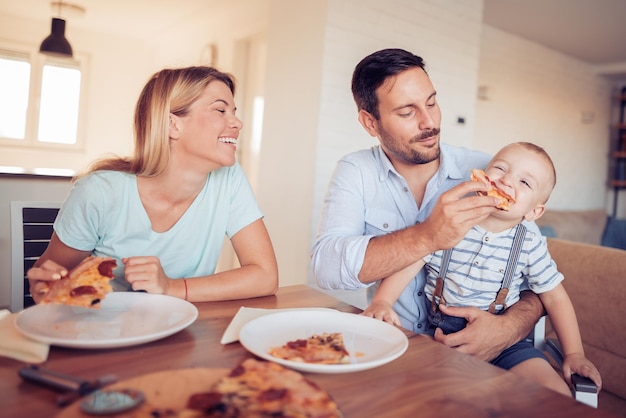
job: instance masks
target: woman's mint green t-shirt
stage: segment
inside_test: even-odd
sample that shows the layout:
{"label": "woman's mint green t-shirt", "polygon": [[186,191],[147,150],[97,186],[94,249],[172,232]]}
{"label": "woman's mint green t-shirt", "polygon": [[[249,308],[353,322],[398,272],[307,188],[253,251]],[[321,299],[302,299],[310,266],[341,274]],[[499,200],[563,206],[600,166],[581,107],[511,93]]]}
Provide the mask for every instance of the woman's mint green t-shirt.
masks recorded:
{"label": "woman's mint green t-shirt", "polygon": [[120,259],[135,256],[155,256],[159,258],[166,275],[172,278],[194,277],[214,274],[225,236],[230,238],[243,228],[263,216],[259,208],[249,183],[239,164],[230,167],[224,167],[210,173],[203,189],[175,225],[165,232],[153,232],[149,219],[139,197],[135,175],[113,171],[98,171],[79,179],[74,185],[63,205],[54,224],[55,233],[65,245],[83,251],[92,251],[93,255],[114,257],[118,262],[113,285],[115,290],[126,290],[131,287],[124,279],[124,267]]}

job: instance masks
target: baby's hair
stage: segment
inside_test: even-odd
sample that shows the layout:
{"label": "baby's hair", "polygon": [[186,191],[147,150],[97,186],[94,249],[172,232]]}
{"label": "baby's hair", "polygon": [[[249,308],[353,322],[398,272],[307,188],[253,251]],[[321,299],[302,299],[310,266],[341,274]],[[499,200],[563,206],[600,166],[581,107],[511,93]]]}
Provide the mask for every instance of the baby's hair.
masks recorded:
{"label": "baby's hair", "polygon": [[551,169],[552,176],[551,181],[552,179],[552,183],[550,189],[551,191],[556,184],[557,176],[555,166],[551,158],[545,149],[533,143],[527,142],[518,142],[514,143],[521,146],[531,151],[533,151],[540,155],[548,162]]}

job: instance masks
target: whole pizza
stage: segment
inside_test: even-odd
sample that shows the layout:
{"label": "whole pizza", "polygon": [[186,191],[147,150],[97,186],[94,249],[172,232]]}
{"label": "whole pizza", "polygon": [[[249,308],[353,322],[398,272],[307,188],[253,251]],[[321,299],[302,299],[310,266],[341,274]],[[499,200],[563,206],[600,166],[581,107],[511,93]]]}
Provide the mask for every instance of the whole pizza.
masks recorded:
{"label": "whole pizza", "polygon": [[186,407],[181,411],[152,409],[149,416],[156,418],[163,417],[196,418],[203,417],[226,418],[235,418],[239,417],[252,418],[339,418],[343,417],[337,405],[327,392],[295,370],[288,369],[276,363],[249,358],[231,370],[229,374],[217,381],[208,391],[195,393],[188,398]]}

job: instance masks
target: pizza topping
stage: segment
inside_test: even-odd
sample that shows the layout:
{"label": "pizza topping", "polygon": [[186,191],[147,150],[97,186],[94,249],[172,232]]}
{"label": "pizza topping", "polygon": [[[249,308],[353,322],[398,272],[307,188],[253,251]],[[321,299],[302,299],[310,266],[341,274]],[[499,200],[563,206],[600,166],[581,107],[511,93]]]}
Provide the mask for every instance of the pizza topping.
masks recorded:
{"label": "pizza topping", "polygon": [[91,286],[80,286],[75,288],[70,291],[70,296],[73,297],[77,297],[87,295],[92,295],[97,293],[97,289],[95,287]]}
{"label": "pizza topping", "polygon": [[478,192],[478,194],[486,196],[496,197],[500,201],[496,206],[500,210],[508,211],[510,203],[515,203],[515,199],[502,190],[498,188],[495,182],[491,181],[484,171],[479,169],[471,170],[471,181],[481,182],[489,186],[491,188],[486,192]]}
{"label": "pizza topping", "polygon": [[302,339],[298,339],[298,340],[287,342],[287,347],[293,349],[297,349],[302,348],[307,346],[307,340]]}
{"label": "pizza topping", "polygon": [[187,408],[197,410],[209,410],[216,407],[220,404],[222,398],[221,394],[214,392],[210,392],[206,393],[197,393],[190,396],[187,403]]}
{"label": "pizza topping", "polygon": [[111,278],[114,278],[113,270],[117,267],[117,262],[113,259],[108,258],[110,259],[105,259],[101,261],[98,265],[98,272],[103,276]]}
{"label": "pizza topping", "polygon": [[269,353],[273,356],[287,360],[309,363],[328,364],[342,364],[349,363],[350,359],[349,353],[346,349],[343,340],[343,335],[340,333],[324,333],[320,334],[314,334],[306,339],[299,339],[287,342],[283,346],[270,348]]}
{"label": "pizza topping", "polygon": [[286,397],[288,394],[288,390],[284,388],[271,388],[260,393],[258,397],[259,401],[272,401],[279,400]]}

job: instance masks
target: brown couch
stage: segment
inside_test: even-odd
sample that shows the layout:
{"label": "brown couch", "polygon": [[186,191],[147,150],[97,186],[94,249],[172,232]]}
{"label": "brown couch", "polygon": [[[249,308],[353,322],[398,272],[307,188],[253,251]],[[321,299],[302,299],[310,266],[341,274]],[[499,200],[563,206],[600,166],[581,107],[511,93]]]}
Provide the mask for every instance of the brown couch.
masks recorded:
{"label": "brown couch", "polygon": [[603,387],[598,400],[599,408],[607,410],[618,416],[626,417],[626,251],[617,249],[553,238],[548,238],[549,250],[559,269],[565,276],[564,285],[575,308],[586,355],[598,367],[603,379]]}

